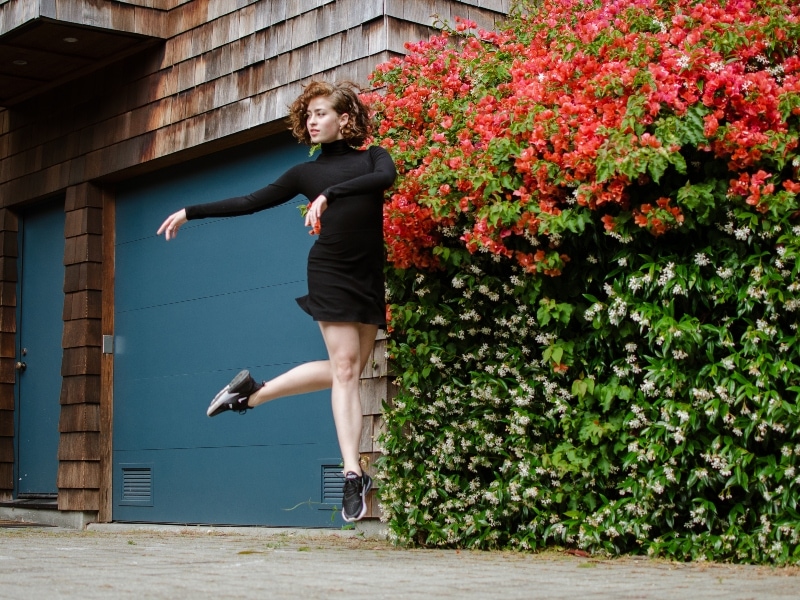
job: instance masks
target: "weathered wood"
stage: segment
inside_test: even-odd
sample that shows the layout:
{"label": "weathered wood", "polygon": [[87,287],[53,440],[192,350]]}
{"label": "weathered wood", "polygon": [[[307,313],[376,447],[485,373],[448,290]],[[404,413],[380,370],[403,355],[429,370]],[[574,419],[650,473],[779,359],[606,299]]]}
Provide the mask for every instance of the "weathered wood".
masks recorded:
{"label": "weathered wood", "polygon": [[[94,185],[87,183],[71,186],[65,192],[65,209],[68,219],[71,212],[86,208],[94,208],[98,210],[92,212],[96,221],[100,209],[102,208],[102,197],[97,191]],[[94,228],[90,231],[88,230],[80,231],[71,235],[81,233],[101,233]],[[69,231],[69,227],[65,227],[65,231]],[[71,237],[68,233],[65,237]],[[89,217],[83,217],[85,220]]]}
{"label": "weathered wood", "polygon": [[60,414],[59,425],[59,431],[63,433],[70,432],[84,432],[88,431],[97,432],[100,430],[100,409],[99,404],[70,404],[68,405],[62,405]]}
{"label": "weathered wood", "polygon": [[99,460],[99,432],[67,432],[61,434],[58,452],[58,459],[61,461],[68,461]]}
{"label": "weathered wood", "polygon": [[102,237],[99,235],[84,234],[79,236],[66,238],[65,242],[64,263],[66,265],[88,262],[100,262],[102,259]]}
{"label": "weathered wood", "polygon": [[67,377],[77,375],[100,375],[100,367],[101,351],[100,347],[83,347],[81,348],[66,348],[63,352],[61,375]]}
{"label": "weathered wood", "polygon": [[[15,455],[13,439],[12,437],[0,437],[0,463],[13,463]],[[0,482],[0,488],[2,488],[2,482]],[[2,419],[0,416],[0,422]]]}
{"label": "weathered wood", "polygon": [[14,429],[13,410],[0,410],[0,438],[13,438],[14,434]]}
{"label": "weathered wood", "polygon": [[[102,282],[101,273],[101,265],[98,261],[93,263],[85,262],[84,263],[70,264],[65,267],[65,275],[64,292],[68,293],[86,290],[100,290]],[[2,291],[0,288],[0,304],[2,304]]]}
{"label": "weathered wood", "polygon": [[[5,231],[18,232],[18,217],[16,213],[7,209],[0,209],[0,230]],[[0,247],[4,247],[1,243]]]}
{"label": "weathered wood", "polygon": [[101,398],[101,381],[99,375],[82,375],[69,376],[62,379],[62,383],[60,397],[60,405],[65,405],[89,403],[99,403]]}
{"label": "weathered wood", "polygon": [[102,210],[95,208],[83,208],[81,209],[68,211],[65,215],[65,237],[67,238],[79,236],[83,234],[102,234]]}
{"label": "weathered wood", "polygon": [[17,281],[18,276],[17,271],[17,261],[15,257],[0,256],[0,281]]}
{"label": "weathered wood", "polygon": [[[101,354],[100,391],[100,438],[99,442],[100,480],[98,496],[98,521],[109,523],[112,519],[113,493],[113,398],[114,376],[114,354]],[[106,191],[103,196],[104,200],[103,211],[103,229],[105,233],[103,241],[103,263],[102,274],[103,290],[101,310],[101,330],[104,335],[113,335],[115,310],[114,299],[114,282],[116,204],[114,195]]]}
{"label": "weathered wood", "polygon": [[101,338],[101,323],[100,319],[77,319],[64,322],[62,341],[62,348],[77,348],[87,346],[100,346],[102,341]]}
{"label": "weathered wood", "polygon": [[2,281],[4,282],[0,282],[0,306],[16,306],[17,297],[16,296],[16,282]]}
{"label": "weathered wood", "polygon": [[11,499],[11,494],[13,490],[13,463],[0,463],[0,498],[7,500]]}
{"label": "weathered wood", "polygon": [[[15,392],[16,372],[13,367],[16,360],[16,342],[15,338],[16,326],[17,237],[18,219],[14,213],[6,209],[0,209],[0,259],[4,263],[0,273],[0,496],[10,495],[14,488],[13,481]],[[8,126],[8,118],[0,118],[0,122]]]}
{"label": "weathered wood", "polygon": [[0,255],[7,257],[18,257],[17,234],[16,230],[2,230],[0,233]]}
{"label": "weathered wood", "polygon": [[60,488],[70,488],[75,489],[86,488],[95,489],[99,488],[100,482],[100,465],[99,461],[61,461],[58,466],[57,479],[57,486]]}
{"label": "weathered wood", "polygon": [[58,494],[58,510],[63,511],[94,511],[98,510],[99,500],[99,491],[96,489],[78,489],[60,488]]}
{"label": "weathered wood", "polygon": [[0,357],[11,358],[16,357],[16,337],[14,333],[4,332],[0,332]]}
{"label": "weathered wood", "polygon": [[0,383],[0,411],[13,411],[15,408],[15,401],[14,392],[15,382]]}
{"label": "weathered wood", "polygon": [[[4,306],[0,305],[0,332],[9,333],[16,333],[16,306]],[[0,283],[0,285],[4,285],[4,283]],[[7,282],[5,285],[9,285]]]}
{"label": "weathered wood", "polygon": [[388,381],[386,377],[376,378],[362,379],[360,382],[360,392],[362,403],[362,414],[366,415],[379,414],[382,412],[382,403],[387,400],[388,390]]}
{"label": "weathered wood", "polygon": [[[47,111],[46,116],[31,114],[20,129],[9,121],[7,135],[0,135],[0,172],[9,174],[0,181],[0,194],[5,205],[50,194],[69,185],[101,177],[218,139],[269,122],[254,118],[251,110],[245,110],[254,97],[269,90],[257,83],[272,80],[267,86],[284,87],[320,72],[340,80],[344,70],[356,71],[362,82],[387,51],[403,52],[402,42],[429,34],[431,4],[369,0],[342,0],[338,2],[312,1],[299,10],[276,3],[214,2],[219,17],[208,20],[209,3],[197,1],[176,7],[169,20],[173,25],[165,46],[97,75],[98,86],[80,84],[59,88],[56,112],[52,100],[38,98],[31,104]],[[489,24],[500,14],[483,4],[438,1],[442,15],[468,11],[471,18],[479,15]],[[203,135],[186,135],[178,137],[154,134],[162,128],[177,125],[183,117],[211,123],[222,120],[224,126],[202,126]],[[289,56],[287,67],[279,63],[266,70],[263,62]],[[103,92],[103,102],[90,101],[95,87]],[[200,123],[180,125],[183,131],[200,131]],[[286,108],[284,103],[270,118],[283,118]],[[153,145],[151,141],[173,139],[171,144]],[[196,107],[186,112],[182,104],[187,101]],[[365,58],[369,66],[350,65]],[[195,95],[211,102],[194,103]]]}
{"label": "weathered wood", "polygon": [[[17,372],[15,369],[16,358],[0,357],[0,384],[14,384],[16,381],[16,376]],[[13,390],[12,392],[12,399],[13,397]]]}
{"label": "weathered wood", "polygon": [[[81,291],[69,293],[65,295],[64,309],[62,317],[64,321],[78,319],[97,319],[101,318],[102,302],[102,292],[99,290],[81,290]],[[3,330],[2,324],[3,320],[3,309],[0,307],[0,331]]]}

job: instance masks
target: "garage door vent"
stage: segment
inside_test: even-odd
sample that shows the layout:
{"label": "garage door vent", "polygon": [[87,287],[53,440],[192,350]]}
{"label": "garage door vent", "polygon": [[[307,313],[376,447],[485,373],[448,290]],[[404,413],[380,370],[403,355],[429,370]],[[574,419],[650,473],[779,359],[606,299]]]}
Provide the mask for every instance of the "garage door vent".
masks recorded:
{"label": "garage door vent", "polygon": [[341,505],[343,494],[343,483],[342,468],[340,464],[334,465],[322,465],[322,503],[329,504]]}
{"label": "garage door vent", "polygon": [[126,505],[149,506],[153,506],[153,474],[151,466],[122,466],[122,487],[121,504]]}

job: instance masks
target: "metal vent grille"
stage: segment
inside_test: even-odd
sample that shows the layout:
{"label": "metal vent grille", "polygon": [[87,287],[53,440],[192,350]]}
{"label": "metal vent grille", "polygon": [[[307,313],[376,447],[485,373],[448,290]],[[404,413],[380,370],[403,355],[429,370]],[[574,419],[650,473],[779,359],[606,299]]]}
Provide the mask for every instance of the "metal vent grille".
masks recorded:
{"label": "metal vent grille", "polygon": [[323,504],[330,504],[341,505],[343,494],[343,484],[344,482],[340,463],[335,465],[322,465],[322,496],[321,500]]}
{"label": "metal vent grille", "polygon": [[152,467],[148,466],[131,466],[129,467],[122,467],[122,487],[121,504],[144,506],[153,506],[153,478]]}

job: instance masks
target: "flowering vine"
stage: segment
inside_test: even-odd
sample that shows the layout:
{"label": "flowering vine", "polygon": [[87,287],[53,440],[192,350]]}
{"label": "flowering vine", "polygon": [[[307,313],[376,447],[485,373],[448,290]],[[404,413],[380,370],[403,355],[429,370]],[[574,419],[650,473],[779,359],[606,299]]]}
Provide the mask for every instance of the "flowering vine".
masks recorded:
{"label": "flowering vine", "polygon": [[800,226],[800,2],[777,0],[607,0],[544,0],[519,3],[505,25],[488,32],[463,19],[376,69],[369,101],[377,108],[377,140],[393,154],[400,174],[385,209],[391,325],[390,352],[398,374],[398,396],[386,410],[381,500],[393,536],[400,542],[442,546],[536,548],[555,543],[605,553],[640,552],[682,559],[708,559],[783,564],[800,562],[800,521],[796,500],[800,485],[800,347],[798,341]]}

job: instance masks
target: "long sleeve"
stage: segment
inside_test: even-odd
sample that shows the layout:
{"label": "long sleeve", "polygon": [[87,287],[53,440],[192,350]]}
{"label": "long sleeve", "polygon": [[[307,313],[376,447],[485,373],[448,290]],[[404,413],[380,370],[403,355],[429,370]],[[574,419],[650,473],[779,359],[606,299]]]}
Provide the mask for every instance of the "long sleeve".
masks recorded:
{"label": "long sleeve", "polygon": [[233,197],[218,201],[185,207],[188,220],[198,219],[210,217],[225,217],[246,215],[277,206],[286,202],[301,193],[298,183],[298,167],[293,167],[281,176],[274,182],[265,187],[244,196]]}
{"label": "long sleeve", "polygon": [[380,192],[390,188],[396,177],[396,169],[394,163],[389,154],[383,147],[373,146],[369,150],[374,166],[372,172],[333,185],[322,191],[330,203],[341,197]]}

